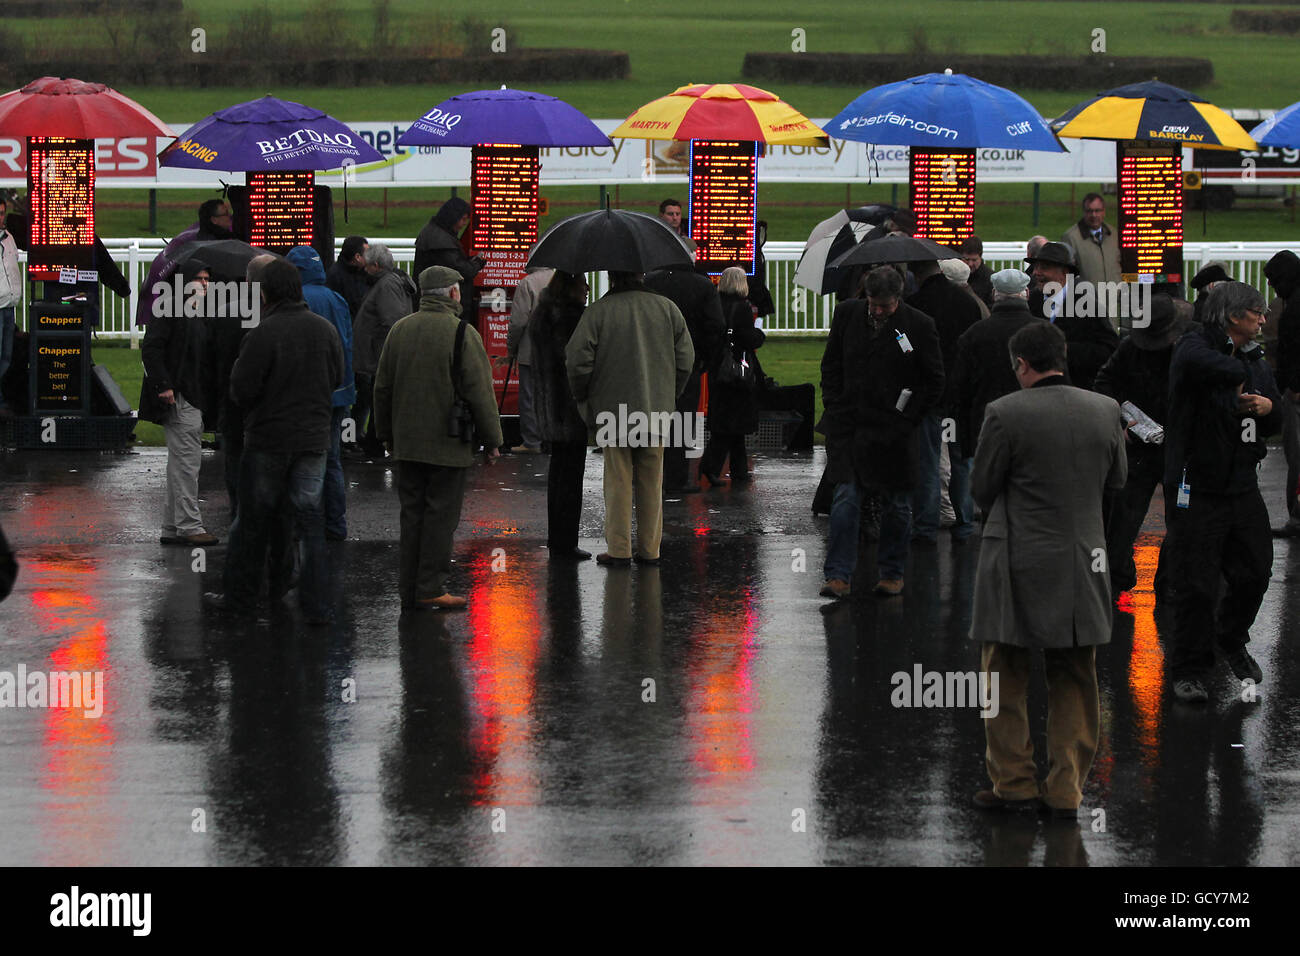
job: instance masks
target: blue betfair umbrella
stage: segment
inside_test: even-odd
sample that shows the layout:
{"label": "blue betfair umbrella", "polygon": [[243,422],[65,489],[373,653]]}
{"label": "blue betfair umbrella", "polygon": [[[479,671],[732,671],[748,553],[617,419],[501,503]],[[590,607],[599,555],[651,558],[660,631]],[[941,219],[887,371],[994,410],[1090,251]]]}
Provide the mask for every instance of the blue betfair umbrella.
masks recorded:
{"label": "blue betfair umbrella", "polygon": [[400,146],[471,146],[494,143],[549,147],[612,146],[609,138],[584,115],[575,108],[555,97],[535,92],[503,88],[496,90],[481,90],[456,95],[440,103],[413,122],[397,141]]}
{"label": "blue betfair umbrella", "polygon": [[1259,145],[1289,148],[1300,147],[1300,101],[1279,111],[1272,117],[1254,128],[1250,135]]}
{"label": "blue betfair umbrella", "polygon": [[1037,111],[1023,98],[1011,91],[947,69],[944,73],[931,73],[876,87],[859,96],[823,127],[833,137],[881,145],[957,149],[984,148],[1019,149],[1058,152],[1065,151]]}

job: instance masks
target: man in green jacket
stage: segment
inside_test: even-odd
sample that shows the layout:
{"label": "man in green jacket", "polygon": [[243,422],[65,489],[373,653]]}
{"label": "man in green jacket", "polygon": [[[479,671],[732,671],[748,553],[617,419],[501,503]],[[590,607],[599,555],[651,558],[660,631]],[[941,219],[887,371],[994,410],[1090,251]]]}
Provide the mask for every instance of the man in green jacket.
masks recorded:
{"label": "man in green jacket", "polygon": [[688,443],[696,422],[683,422],[675,402],[686,386],[695,362],[694,348],[682,313],[669,299],[646,290],[639,274],[610,272],[610,292],[586,309],[566,348],[566,366],[572,393],[589,428],[596,430],[596,443],[604,448],[605,533],[609,550],[596,557],[601,565],[624,567],[632,563],[631,533],[633,502],[635,496],[639,563],[658,564],[662,529],[662,498],[664,446],[674,442]]}
{"label": "man in green jacket", "polygon": [[[420,310],[395,322],[379,356],[374,389],[375,432],[397,461],[400,514],[399,587],[403,609],[463,609],[467,599],[446,592],[454,533],[459,522],[467,470],[481,441],[489,463],[498,456],[503,437],[493,389],[490,363],[480,337],[471,324],[460,322],[459,273],[445,266],[430,266],[419,275]],[[448,427],[457,394],[469,404],[476,431],[475,441],[464,440]],[[453,358],[457,331],[464,328],[459,378],[453,376]]]}

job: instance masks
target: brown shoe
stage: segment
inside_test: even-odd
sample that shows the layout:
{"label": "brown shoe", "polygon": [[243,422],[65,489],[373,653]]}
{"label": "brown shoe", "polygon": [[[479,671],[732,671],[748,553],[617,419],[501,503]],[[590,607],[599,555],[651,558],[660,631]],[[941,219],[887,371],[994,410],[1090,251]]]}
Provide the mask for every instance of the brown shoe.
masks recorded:
{"label": "brown shoe", "polygon": [[445,593],[437,598],[417,600],[416,606],[431,610],[445,610],[464,609],[467,604],[467,599],[463,597]]}
{"label": "brown shoe", "polygon": [[851,586],[849,582],[837,579],[832,579],[826,581],[820,591],[820,595],[837,599],[844,599],[851,597]]}
{"label": "brown shoe", "polygon": [[596,560],[599,565],[610,567],[631,567],[631,557],[615,557],[606,552],[597,555]]}
{"label": "brown shoe", "polygon": [[1032,810],[1037,808],[1039,801],[1037,797],[1032,797],[1021,799],[1009,799],[1001,797],[992,790],[981,790],[975,794],[972,801],[975,807],[983,810],[1002,811],[1009,811]]}
{"label": "brown shoe", "polygon": [[220,539],[208,532],[203,532],[194,535],[180,536],[180,540],[187,544],[197,546],[209,546],[218,544]]}
{"label": "brown shoe", "polygon": [[903,578],[897,579],[881,579],[876,585],[874,589],[875,593],[882,596],[896,596],[902,593],[904,585]]}

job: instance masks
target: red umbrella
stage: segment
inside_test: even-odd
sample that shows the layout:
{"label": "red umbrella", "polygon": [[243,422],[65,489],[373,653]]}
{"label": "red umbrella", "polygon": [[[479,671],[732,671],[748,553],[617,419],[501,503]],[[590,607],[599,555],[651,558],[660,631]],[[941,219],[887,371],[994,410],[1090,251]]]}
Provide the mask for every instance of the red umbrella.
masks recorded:
{"label": "red umbrella", "polygon": [[159,118],[131,99],[102,84],[47,76],[33,81],[22,88],[0,96],[0,132],[8,137],[51,136],[76,139],[116,138],[146,136],[175,136]]}

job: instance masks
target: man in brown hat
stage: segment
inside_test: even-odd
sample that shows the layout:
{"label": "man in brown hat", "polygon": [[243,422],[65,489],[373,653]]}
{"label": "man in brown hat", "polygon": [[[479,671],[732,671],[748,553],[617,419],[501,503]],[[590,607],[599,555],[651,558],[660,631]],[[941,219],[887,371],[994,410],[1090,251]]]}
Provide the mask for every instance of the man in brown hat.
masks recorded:
{"label": "man in brown hat", "polygon": [[[1033,278],[1038,288],[1037,293],[1031,291],[1030,301],[1031,311],[1059,327],[1065,336],[1068,347],[1068,371],[1070,383],[1080,388],[1091,389],[1098,371],[1118,346],[1118,335],[1108,319],[1095,313],[1094,309],[1076,307],[1075,282],[1078,272],[1071,249],[1062,243],[1046,242],[1036,253],[1025,260],[1032,268]],[[1090,299],[1095,303],[1097,296]]]}
{"label": "man in brown hat", "polygon": [[[1130,403],[1160,427],[1167,421],[1169,368],[1174,343],[1191,325],[1178,319],[1173,299],[1163,294],[1152,298],[1150,325],[1133,329],[1098,373],[1093,390],[1113,398],[1120,406]],[[1124,488],[1112,498],[1106,526],[1107,562],[1110,570],[1112,598],[1132,589],[1137,582],[1132,547],[1145,519],[1154,489],[1162,482],[1164,467],[1163,427],[1157,434],[1135,424],[1134,415],[1125,413],[1128,474]],[[1157,569],[1155,585],[1158,597],[1164,589],[1164,564]],[[1167,502],[1166,521],[1175,520],[1177,510]]]}

